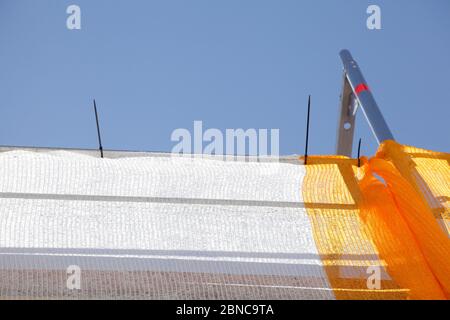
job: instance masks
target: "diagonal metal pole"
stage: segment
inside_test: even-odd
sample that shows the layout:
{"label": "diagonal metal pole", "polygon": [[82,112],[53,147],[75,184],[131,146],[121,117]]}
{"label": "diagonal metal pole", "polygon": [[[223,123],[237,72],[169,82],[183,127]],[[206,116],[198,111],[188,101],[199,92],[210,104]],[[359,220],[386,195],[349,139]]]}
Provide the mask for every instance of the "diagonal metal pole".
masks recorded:
{"label": "diagonal metal pole", "polygon": [[344,82],[343,91],[341,97],[341,112],[338,129],[338,135],[336,152],[339,154],[351,157],[352,151],[353,138],[355,119],[357,108],[361,107],[364,115],[376,139],[379,144],[386,140],[394,140],[394,137],[381,112],[365,79],[358,65],[348,50],[341,50],[340,55],[344,69]]}
{"label": "diagonal metal pole", "polygon": [[378,143],[380,143],[386,140],[394,140],[393,135],[383,116],[359,67],[348,50],[342,50],[340,54],[344,67],[347,78],[367,120]]}
{"label": "diagonal metal pole", "polygon": [[95,114],[97,130],[99,146],[99,149],[101,158],[103,158],[103,150],[101,138],[99,123],[98,114],[96,104],[95,98],[93,101]]}

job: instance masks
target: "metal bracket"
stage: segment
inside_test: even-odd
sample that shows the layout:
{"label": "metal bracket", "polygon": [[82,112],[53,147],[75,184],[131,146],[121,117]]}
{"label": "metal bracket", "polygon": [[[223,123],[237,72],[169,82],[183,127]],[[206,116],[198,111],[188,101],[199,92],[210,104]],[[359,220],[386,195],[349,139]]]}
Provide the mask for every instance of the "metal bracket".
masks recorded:
{"label": "metal bracket", "polygon": [[357,101],[348,82],[344,72],[343,86],[341,96],[340,114],[337,133],[337,148],[336,152],[338,155],[351,156],[353,143],[354,135],[356,112],[356,108],[353,107]]}

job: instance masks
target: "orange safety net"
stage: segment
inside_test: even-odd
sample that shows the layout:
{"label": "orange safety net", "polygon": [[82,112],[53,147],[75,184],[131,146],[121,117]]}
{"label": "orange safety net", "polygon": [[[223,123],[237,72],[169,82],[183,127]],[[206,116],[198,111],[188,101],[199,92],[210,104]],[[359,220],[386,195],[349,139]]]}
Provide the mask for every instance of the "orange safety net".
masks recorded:
{"label": "orange safety net", "polygon": [[[406,299],[407,291],[399,286],[389,277],[384,269],[385,264],[378,255],[378,251],[369,234],[363,227],[364,224],[360,216],[360,210],[361,194],[356,177],[357,169],[357,164],[355,160],[344,157],[327,157],[309,156],[302,191],[306,209],[311,222],[314,238],[330,285],[337,299]],[[370,267],[379,267],[383,276],[380,281],[380,288],[372,288],[368,285]]]}
{"label": "orange safety net", "polygon": [[[362,159],[364,164],[360,169],[356,165],[356,161],[342,157],[309,157],[306,175],[303,188],[303,195],[313,227],[316,243],[331,285],[337,299],[450,299],[450,239],[438,222],[443,222],[443,227],[448,226],[448,201],[450,193],[450,155],[400,145],[390,140],[381,145],[376,157],[369,160]],[[366,275],[354,273],[357,268],[366,268],[378,262],[388,276],[382,281],[379,289],[375,290],[369,288]],[[349,254],[362,256],[369,253],[378,257],[370,261],[361,261],[357,264],[349,258]],[[322,201],[333,202],[334,206],[316,206]],[[352,272],[343,273],[346,264]],[[355,205],[344,209],[349,202]],[[376,178],[374,174],[382,178],[383,182]],[[327,259],[331,254],[333,259]]]}
{"label": "orange safety net", "polygon": [[399,172],[412,186],[422,198],[426,202],[441,226],[447,233],[450,237],[450,153],[436,152],[409,146],[405,146],[392,141],[386,141],[380,147],[376,157],[391,161]]}

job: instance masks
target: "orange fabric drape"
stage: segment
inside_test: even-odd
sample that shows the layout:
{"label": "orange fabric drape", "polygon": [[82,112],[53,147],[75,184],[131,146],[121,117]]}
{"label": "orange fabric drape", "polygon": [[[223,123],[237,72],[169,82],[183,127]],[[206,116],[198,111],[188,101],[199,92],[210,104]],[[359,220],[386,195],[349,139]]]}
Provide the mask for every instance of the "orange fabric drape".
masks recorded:
{"label": "orange fabric drape", "polygon": [[450,236],[450,153],[438,152],[402,145],[394,141],[385,141],[379,148],[376,154],[377,158],[384,159],[392,163],[398,171],[410,184],[422,198],[425,203],[428,204],[435,217],[439,222],[444,231]]}
{"label": "orange fabric drape", "polygon": [[[387,270],[397,283],[403,287],[410,289],[410,298],[417,299],[450,299],[450,239],[438,224],[432,211],[422,194],[410,183],[412,175],[405,178],[390,161],[380,158],[390,158],[391,153],[380,153],[375,157],[365,162],[362,168],[363,177],[359,183],[363,199],[360,206],[361,215],[370,234],[377,247],[380,255],[387,263]],[[375,178],[374,173],[382,178],[385,184]],[[391,144],[390,149],[394,148],[391,142],[387,142]],[[380,149],[386,150],[383,144]],[[398,154],[393,156],[398,158]]]}
{"label": "orange fabric drape", "polygon": [[406,299],[409,291],[397,285],[395,281],[384,276],[380,280],[381,288],[377,289],[368,287],[369,268],[376,266],[382,269],[386,262],[379,259],[379,254],[368,232],[363,228],[364,224],[360,216],[360,210],[361,194],[356,177],[357,170],[356,161],[345,157],[335,156],[310,156],[306,168],[306,175],[303,182],[302,195],[311,224],[314,237],[329,284],[333,291],[335,298],[341,300],[355,299],[359,300],[374,299]]}
{"label": "orange fabric drape", "polygon": [[[450,154],[440,153],[401,145],[393,141],[386,141],[380,147],[375,157],[370,159],[362,158],[362,167],[358,168],[355,160],[342,157],[309,157],[302,189],[306,208],[311,220],[315,239],[328,279],[337,299],[450,299],[450,240],[448,232],[450,224]],[[381,290],[369,290],[366,285],[364,270],[371,265],[381,265],[391,280],[383,280]],[[368,257],[358,261],[351,257]],[[374,253],[380,259],[370,260]]]}
{"label": "orange fabric drape", "polygon": [[[409,217],[410,213],[416,217],[421,215],[420,209],[413,209],[413,213],[404,204],[402,199],[407,199],[416,204],[417,195],[411,194],[408,190],[400,191],[400,201],[395,194],[398,190],[393,191],[373,176],[370,170],[372,170],[384,178],[378,169],[380,159],[372,159],[362,168],[365,174],[360,184],[363,199],[360,206],[361,210],[360,214],[367,230],[378,249],[380,257],[386,262],[386,269],[397,284],[404,288],[409,288],[409,297],[413,299],[446,299],[447,297],[433,271],[433,267],[428,260],[428,253],[423,251],[422,236],[417,237],[414,231],[422,233],[423,224]],[[431,216],[432,222],[425,218],[425,224],[440,228]],[[426,242],[437,240],[429,236]],[[387,166],[390,170],[389,163],[381,163],[381,166]],[[438,262],[438,269],[443,267]],[[399,179],[396,175],[394,180]]]}

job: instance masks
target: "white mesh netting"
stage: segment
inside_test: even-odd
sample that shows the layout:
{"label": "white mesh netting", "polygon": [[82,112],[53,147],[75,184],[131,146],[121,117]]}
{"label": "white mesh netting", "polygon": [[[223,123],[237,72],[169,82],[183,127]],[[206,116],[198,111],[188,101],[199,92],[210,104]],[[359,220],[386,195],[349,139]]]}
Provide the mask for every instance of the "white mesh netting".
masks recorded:
{"label": "white mesh netting", "polygon": [[[302,204],[301,187],[305,171],[302,165],[291,163],[225,161],[220,160],[162,156],[129,157],[114,159],[100,159],[93,156],[67,151],[39,152],[17,150],[0,153],[0,297],[4,298],[185,299],[270,299],[334,298],[322,266],[313,238],[310,222]],[[79,288],[74,288],[66,283],[73,280],[70,265],[79,268],[78,277]]]}

